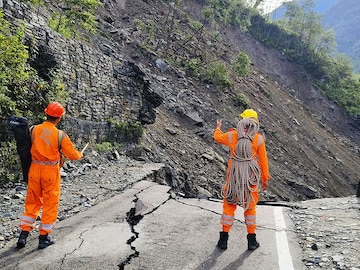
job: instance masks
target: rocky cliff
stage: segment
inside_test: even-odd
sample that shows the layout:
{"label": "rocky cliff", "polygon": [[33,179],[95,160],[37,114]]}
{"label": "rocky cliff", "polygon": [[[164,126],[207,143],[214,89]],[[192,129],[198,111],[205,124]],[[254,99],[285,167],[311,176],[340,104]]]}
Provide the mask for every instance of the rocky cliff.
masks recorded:
{"label": "rocky cliff", "polygon": [[[312,198],[346,196],[355,193],[360,173],[357,168],[360,161],[359,152],[360,139],[358,125],[339,108],[315,89],[311,83],[311,77],[277,51],[266,47],[248,34],[229,27],[217,29],[221,38],[210,40],[212,28],[207,24],[203,33],[194,33],[189,25],[192,20],[202,21],[200,1],[185,0],[175,8],[162,1],[119,0],[115,1],[104,1],[104,8],[98,10],[97,15],[100,26],[98,34],[90,37],[85,41],[65,39],[47,27],[46,20],[49,15],[45,8],[34,11],[19,2],[4,0],[1,4],[7,19],[16,23],[24,19],[27,24],[28,40],[33,42],[32,65],[44,76],[53,67],[61,70],[69,97],[66,104],[67,115],[63,127],[78,144],[83,141],[100,142],[112,135],[108,119],[124,121],[140,121],[146,129],[140,145],[124,147],[121,153],[143,161],[162,162],[166,164],[166,177],[160,181],[189,196],[203,196],[220,197],[228,155],[227,150],[214,143],[211,135],[217,119],[224,118],[224,129],[235,126],[242,108],[233,103],[238,92],[244,94],[251,102],[251,107],[258,111],[263,131],[266,137],[271,176],[269,192],[262,194],[265,200],[300,200]],[[180,58],[197,56],[215,58],[229,65],[240,51],[246,52],[252,61],[251,72],[246,78],[233,76],[235,89],[223,89],[202,81],[197,77],[186,74]],[[171,32],[165,31],[169,25],[169,13],[174,22]],[[138,20],[151,27],[139,28]]]}

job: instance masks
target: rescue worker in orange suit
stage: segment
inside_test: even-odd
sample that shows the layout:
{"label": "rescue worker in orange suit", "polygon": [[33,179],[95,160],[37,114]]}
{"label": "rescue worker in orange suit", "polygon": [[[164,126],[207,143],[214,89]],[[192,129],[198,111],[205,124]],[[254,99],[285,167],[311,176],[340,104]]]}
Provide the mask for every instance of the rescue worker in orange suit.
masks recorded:
{"label": "rescue worker in orange suit", "polygon": [[67,159],[74,160],[78,160],[83,156],[81,152],[75,149],[68,135],[57,129],[56,125],[60,122],[61,118],[65,113],[63,106],[57,102],[51,102],[45,110],[46,120],[41,124],[34,126],[31,131],[32,144],[31,149],[32,162],[29,171],[27,193],[25,203],[25,211],[21,219],[20,225],[21,231],[17,244],[17,248],[22,248],[26,245],[26,241],[30,231],[35,228],[35,221],[39,214],[41,207],[42,209],[41,219],[39,229],[39,241],[38,248],[42,249],[56,242],[48,236],[53,229],[58,215],[58,209],[60,198],[60,150]]}
{"label": "rescue worker in orange suit", "polygon": [[258,191],[261,181],[262,190],[265,191],[268,186],[268,180],[270,179],[267,156],[264,137],[259,132],[259,125],[257,112],[251,109],[247,109],[239,115],[243,119],[239,121],[236,129],[231,129],[225,133],[221,132],[222,121],[218,120],[217,125],[213,135],[215,141],[230,148],[230,158],[228,165],[225,184],[222,191],[223,199],[223,213],[221,218],[222,230],[220,233],[220,238],[217,245],[220,249],[226,250],[229,233],[235,219],[235,212],[238,205],[244,207],[244,217],[247,230],[248,250],[255,250],[260,246],[256,239],[256,206],[259,198]]}

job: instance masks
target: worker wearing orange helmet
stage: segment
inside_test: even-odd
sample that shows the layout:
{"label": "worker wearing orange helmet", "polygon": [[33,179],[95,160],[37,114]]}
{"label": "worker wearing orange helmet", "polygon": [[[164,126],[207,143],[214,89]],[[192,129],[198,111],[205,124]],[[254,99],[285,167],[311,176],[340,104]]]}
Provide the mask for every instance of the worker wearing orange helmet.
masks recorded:
{"label": "worker wearing orange helmet", "polygon": [[41,124],[34,126],[31,130],[31,136],[32,142],[31,151],[32,161],[28,176],[28,182],[27,193],[25,203],[25,211],[21,219],[20,225],[21,231],[17,244],[17,248],[22,248],[26,245],[26,241],[29,233],[35,226],[35,222],[42,207],[41,221],[39,228],[39,243],[38,248],[43,249],[55,242],[49,237],[49,233],[53,230],[58,214],[58,209],[60,197],[60,149],[65,156],[73,161],[79,159],[84,155],[75,149],[68,135],[56,128],[56,125],[60,122],[61,118],[65,113],[63,106],[57,102],[51,102],[45,110],[46,120]]}
{"label": "worker wearing orange helmet", "polygon": [[258,191],[261,180],[262,190],[266,190],[268,186],[268,181],[270,178],[264,137],[259,132],[259,124],[257,112],[252,109],[246,109],[240,115],[242,119],[238,123],[237,128],[224,133],[221,130],[222,121],[218,119],[216,128],[213,135],[215,141],[229,147],[231,156],[228,165],[226,180],[223,190],[223,213],[221,219],[222,229],[218,243],[218,247],[223,250],[227,249],[227,244],[229,233],[235,219],[235,211],[238,205],[244,208],[244,216],[247,229],[248,250],[254,250],[258,248],[259,244],[256,239],[256,207],[258,200]]}

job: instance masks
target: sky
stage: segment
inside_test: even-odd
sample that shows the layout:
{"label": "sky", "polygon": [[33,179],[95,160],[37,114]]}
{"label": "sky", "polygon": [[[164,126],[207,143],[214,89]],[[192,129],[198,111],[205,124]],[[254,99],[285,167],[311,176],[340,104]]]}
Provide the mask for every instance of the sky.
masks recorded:
{"label": "sky", "polygon": [[291,0],[266,0],[259,6],[259,10],[260,10],[262,14],[267,14],[271,12],[280,6],[285,2],[293,1]]}
{"label": "sky", "polygon": [[[266,14],[271,12],[280,6],[285,2],[293,1],[291,0],[264,0],[259,6],[258,8],[259,10],[262,14]],[[256,0],[245,0],[252,6],[255,4]]]}

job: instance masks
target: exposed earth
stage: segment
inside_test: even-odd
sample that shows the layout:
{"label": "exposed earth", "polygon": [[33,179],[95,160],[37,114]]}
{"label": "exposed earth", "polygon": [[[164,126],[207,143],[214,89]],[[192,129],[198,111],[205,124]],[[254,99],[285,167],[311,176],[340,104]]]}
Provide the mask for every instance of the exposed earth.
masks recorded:
{"label": "exposed earth", "polygon": [[[136,62],[148,76],[153,91],[163,97],[164,103],[156,109],[157,114],[155,123],[146,126],[146,133],[143,137],[140,147],[127,152],[128,155],[145,160],[164,162],[169,167],[168,184],[190,196],[196,196],[200,193],[219,198],[228,156],[227,151],[213,142],[212,134],[217,119],[223,119],[223,131],[237,125],[238,115],[244,108],[234,104],[235,96],[239,93],[244,93],[251,103],[250,107],[259,112],[259,117],[266,140],[270,166],[271,179],[269,190],[264,196],[264,200],[281,200],[292,201],[326,197],[348,196],[355,193],[360,174],[357,168],[359,163],[359,127],[335,104],[319,93],[311,84],[311,77],[298,66],[276,50],[269,48],[240,30],[227,27],[221,29],[222,42],[208,42],[209,33],[205,31],[189,42],[184,34],[188,29],[190,20],[185,14],[202,22],[201,7],[196,1],[183,0],[179,9],[173,10],[167,5],[158,1],[122,1],[105,5],[107,12],[101,13],[103,33],[118,49],[118,53]],[[240,51],[246,52],[252,61],[251,72],[247,77],[232,76],[235,82],[235,89],[224,89],[203,82],[197,77],[186,76],[181,69],[161,58],[166,55],[164,44],[176,54],[167,53],[176,62],[176,55],[186,55],[191,58],[200,55],[223,60],[229,65]],[[150,34],[135,24],[136,19],[146,22],[152,22],[158,27],[150,44],[144,49],[144,42]],[[166,35],[170,14],[176,18],[170,37]],[[118,30],[122,35],[111,35],[107,29]]]}
{"label": "exposed earth", "polygon": [[[247,106],[258,111],[262,132],[266,138],[271,178],[268,192],[262,195],[264,200],[278,200],[293,201],[327,197],[349,196],[355,193],[360,177],[358,166],[360,159],[359,153],[360,135],[359,123],[349,117],[335,104],[322,95],[312,86],[311,76],[307,74],[295,63],[289,60],[278,51],[267,47],[246,33],[237,28],[212,25],[206,22],[202,32],[195,31],[189,26],[195,21],[204,22],[199,1],[182,0],[180,5],[169,5],[163,1],[140,0],[128,1],[104,1],[104,8],[98,10],[97,15],[100,27],[99,35],[92,36],[87,44],[100,50],[107,44],[119,58],[131,60],[141,69],[149,83],[152,91],[163,98],[163,102],[156,110],[156,123],[145,125],[145,132],[139,145],[127,145],[118,151],[135,159],[145,161],[162,162],[167,165],[167,184],[193,198],[199,194],[220,198],[228,156],[227,150],[213,142],[212,134],[217,119],[223,119],[223,132],[237,124],[239,114]],[[186,61],[196,58],[222,60],[228,67],[239,52],[245,52],[251,60],[250,74],[244,78],[232,73],[234,87],[219,87],[202,80],[199,75],[191,76],[187,74]],[[237,97],[240,93],[249,100],[249,105],[239,104]],[[214,31],[218,31],[218,38],[211,38]]]}

